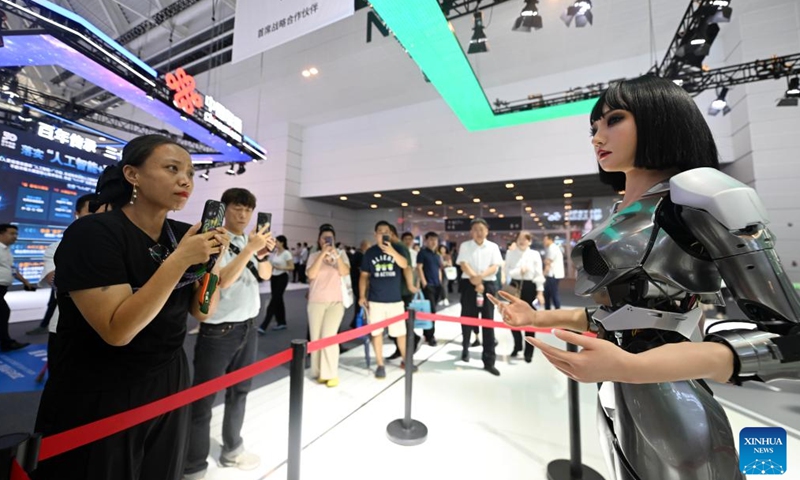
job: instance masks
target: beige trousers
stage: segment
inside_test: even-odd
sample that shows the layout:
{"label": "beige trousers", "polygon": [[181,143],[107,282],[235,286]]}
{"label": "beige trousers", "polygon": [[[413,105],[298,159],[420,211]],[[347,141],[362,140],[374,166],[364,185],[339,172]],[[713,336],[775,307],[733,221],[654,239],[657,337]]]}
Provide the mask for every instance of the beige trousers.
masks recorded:
{"label": "beige trousers", "polygon": [[[309,323],[310,340],[313,341],[333,336],[337,334],[342,321],[345,309],[342,302],[309,302],[307,308]],[[313,377],[323,380],[329,380],[338,377],[339,345],[333,345],[311,354],[311,372]]]}

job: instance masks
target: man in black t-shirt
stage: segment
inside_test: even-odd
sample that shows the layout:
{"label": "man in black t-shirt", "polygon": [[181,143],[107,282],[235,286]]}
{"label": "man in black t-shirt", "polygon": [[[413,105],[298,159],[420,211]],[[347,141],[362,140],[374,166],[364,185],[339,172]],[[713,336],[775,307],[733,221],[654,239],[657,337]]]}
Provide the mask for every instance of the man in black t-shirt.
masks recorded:
{"label": "man in black t-shirt", "polygon": [[[442,258],[435,252],[438,246],[439,236],[434,232],[428,232],[425,236],[425,245],[420,251],[417,256],[417,269],[418,275],[424,296],[430,303],[432,313],[435,313],[438,301],[442,294]],[[425,338],[427,344],[431,346],[437,345],[434,335],[435,331],[435,322],[432,327],[423,331]]]}
{"label": "man in black t-shirt", "polygon": [[[390,223],[380,220],[375,227],[375,236],[376,244],[365,252],[361,265],[359,288],[359,305],[366,309],[368,323],[373,324],[404,313],[404,306],[401,294],[401,285],[404,280],[403,270],[408,267],[408,260],[398,251],[399,245],[391,244],[391,234]],[[383,328],[372,332],[372,343],[375,350],[377,367],[375,374],[376,378],[386,378],[383,354]],[[388,328],[389,335],[396,338],[401,353],[405,358],[405,343],[406,329],[404,319],[391,324]]]}

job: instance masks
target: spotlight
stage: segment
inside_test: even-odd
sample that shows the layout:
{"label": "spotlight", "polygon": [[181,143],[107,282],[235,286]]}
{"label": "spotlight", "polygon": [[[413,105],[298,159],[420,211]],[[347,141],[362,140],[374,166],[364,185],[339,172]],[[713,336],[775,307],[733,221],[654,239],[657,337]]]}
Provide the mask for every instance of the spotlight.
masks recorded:
{"label": "spotlight", "polygon": [[728,87],[723,87],[717,97],[717,99],[712,102],[709,108],[708,113],[709,115],[716,116],[721,110],[725,116],[730,112],[731,108],[729,107],[725,97],[728,91]]}
{"label": "spotlight", "polygon": [[569,27],[573,20],[574,19],[576,27],[580,28],[586,26],[586,24],[593,24],[592,5],[590,0],[579,0],[574,2],[574,4],[566,9],[566,10],[561,16],[562,21]]}
{"label": "spotlight", "polygon": [[200,179],[201,178],[207,181],[209,180],[210,169],[207,168],[205,172],[200,175]]}
{"label": "spotlight", "polygon": [[788,87],[783,98],[778,101],[777,106],[798,106],[800,98],[800,78],[795,77],[788,80]]}
{"label": "spotlight", "polygon": [[230,163],[229,166],[228,170],[226,170],[226,174],[230,175],[234,175],[236,174],[236,170],[234,166],[234,163]]}
{"label": "spotlight", "polygon": [[518,17],[513,24],[512,31],[530,32],[532,28],[537,30],[543,28],[542,19],[539,14],[537,4],[539,0],[525,0],[525,6]]}
{"label": "spotlight", "polygon": [[468,49],[468,54],[482,53],[488,51],[487,38],[484,31],[483,18],[482,12],[474,12],[474,21],[473,34]]}
{"label": "spotlight", "polygon": [[23,106],[19,114],[18,115],[18,119],[23,122],[32,122],[33,118],[30,114],[30,108],[26,105],[27,106]]}
{"label": "spotlight", "polygon": [[720,28],[716,23],[708,24],[704,23],[693,32],[687,33],[681,46],[675,52],[676,57],[680,58],[684,63],[697,68],[702,68],[702,61],[708,54],[712,44],[719,32]]}
{"label": "spotlight", "polygon": [[706,21],[709,23],[729,23],[732,13],[732,8],[729,6],[730,2],[729,0],[712,0],[709,5],[705,6],[700,9],[701,13],[708,17]]}
{"label": "spotlight", "polygon": [[244,163],[240,163],[237,172],[237,174],[240,175],[244,174],[246,172],[246,168]]}

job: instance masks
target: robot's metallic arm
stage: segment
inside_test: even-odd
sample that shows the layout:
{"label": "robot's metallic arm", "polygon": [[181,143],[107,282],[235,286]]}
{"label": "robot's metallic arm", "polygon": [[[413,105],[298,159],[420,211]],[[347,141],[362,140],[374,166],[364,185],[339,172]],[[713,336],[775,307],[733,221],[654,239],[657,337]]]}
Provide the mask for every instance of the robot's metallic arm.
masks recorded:
{"label": "robot's metallic arm", "polygon": [[670,195],[672,203],[676,206],[674,214],[693,240],[692,250],[697,254],[706,255],[716,264],[723,279],[745,314],[758,326],[758,330],[730,330],[708,335],[705,340],[725,343],[735,354],[734,382],[750,379],[771,380],[779,378],[800,378],[800,299],[786,274],[774,249],[773,238],[766,226],[769,221],[763,205],[753,189],[715,169],[699,168],[676,175],[670,181]]}

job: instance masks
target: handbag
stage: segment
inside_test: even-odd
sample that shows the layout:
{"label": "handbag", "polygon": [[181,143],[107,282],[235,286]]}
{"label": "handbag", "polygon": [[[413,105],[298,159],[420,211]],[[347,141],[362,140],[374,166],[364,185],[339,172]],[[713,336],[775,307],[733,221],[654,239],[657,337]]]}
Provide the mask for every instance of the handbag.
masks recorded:
{"label": "handbag", "polygon": [[354,295],[352,287],[351,277],[349,275],[341,276],[341,282],[342,300],[345,310],[354,304]]}
{"label": "handbag", "polygon": [[[409,310],[413,309],[417,312],[427,313],[431,313],[432,310],[430,302],[423,295],[421,291],[418,291],[414,296],[408,307]],[[414,327],[425,330],[433,327],[433,322],[429,320],[415,320]]]}
{"label": "handbag", "polygon": [[516,298],[520,298],[521,294],[521,289],[519,284],[517,280],[512,280],[511,283],[504,285],[500,290]]}
{"label": "handbag", "polygon": [[446,279],[452,281],[457,279],[457,270],[455,266],[448,266],[444,268],[444,272]]}

